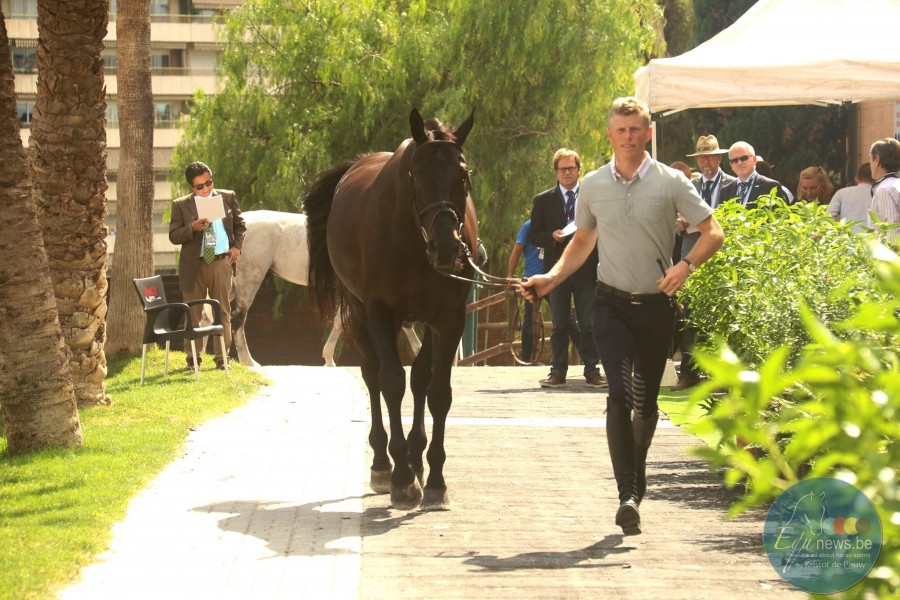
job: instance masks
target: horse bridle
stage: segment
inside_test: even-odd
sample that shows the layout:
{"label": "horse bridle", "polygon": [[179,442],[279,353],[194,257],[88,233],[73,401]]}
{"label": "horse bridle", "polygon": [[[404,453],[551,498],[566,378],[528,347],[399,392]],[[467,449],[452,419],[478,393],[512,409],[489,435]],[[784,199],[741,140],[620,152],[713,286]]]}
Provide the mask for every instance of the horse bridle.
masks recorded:
{"label": "horse bridle", "polygon": [[[464,215],[460,215],[458,207],[449,202],[443,201],[433,202],[422,208],[417,210],[415,191],[415,177],[410,169],[409,176],[410,202],[415,223],[421,232],[426,245],[426,253],[428,253],[428,244],[429,240],[428,231],[433,225],[438,216],[442,214],[450,214],[455,219],[457,232],[462,241],[465,221]],[[517,285],[523,281],[517,278],[504,278],[493,276],[481,270],[472,258],[472,253],[468,244],[463,241],[461,247],[466,260],[476,273],[485,279],[483,281],[467,278],[455,273],[438,272],[449,278],[470,283],[484,287],[508,287],[512,285]],[[457,148],[462,156],[462,150],[455,142],[448,140],[430,140],[416,146],[416,151],[425,146],[436,144],[451,144]],[[467,171],[464,182],[467,198],[470,194],[472,189],[470,176]],[[423,224],[423,219],[429,211],[434,211],[427,229]],[[476,243],[481,241],[476,239]]]}
{"label": "horse bridle", "polygon": [[[417,209],[415,186],[415,176],[410,169],[409,174],[409,190],[411,206],[415,223],[422,235],[427,247],[429,240],[428,231],[433,225],[438,216],[442,214],[450,214],[456,220],[456,229],[461,237],[464,223],[464,218],[452,203],[444,201],[433,202],[421,209]],[[439,144],[450,144],[457,148],[462,156],[461,148],[454,142],[447,140],[430,140],[416,146],[415,152],[424,147]],[[427,228],[423,223],[423,218],[431,211],[435,211]],[[467,174],[465,181],[467,195],[470,188],[470,182]]]}

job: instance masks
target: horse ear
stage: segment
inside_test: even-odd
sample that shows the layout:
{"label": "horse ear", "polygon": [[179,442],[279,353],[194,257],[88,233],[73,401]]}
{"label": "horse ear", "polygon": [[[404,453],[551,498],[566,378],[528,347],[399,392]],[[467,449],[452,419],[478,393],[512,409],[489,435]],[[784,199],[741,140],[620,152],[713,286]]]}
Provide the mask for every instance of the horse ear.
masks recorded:
{"label": "horse ear", "polygon": [[469,116],[454,133],[454,137],[456,138],[456,142],[459,146],[463,145],[474,124],[475,109],[473,108]]}
{"label": "horse ear", "polygon": [[413,138],[417,144],[424,144],[428,139],[425,131],[424,122],[419,112],[416,108],[413,108],[410,114],[409,120],[410,124],[410,130]]}

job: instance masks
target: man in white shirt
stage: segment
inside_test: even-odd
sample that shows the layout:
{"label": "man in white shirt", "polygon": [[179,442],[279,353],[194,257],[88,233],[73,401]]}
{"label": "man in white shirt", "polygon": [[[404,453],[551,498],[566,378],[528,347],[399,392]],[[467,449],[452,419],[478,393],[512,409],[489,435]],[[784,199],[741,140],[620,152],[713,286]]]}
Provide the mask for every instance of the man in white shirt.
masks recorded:
{"label": "man in white shirt", "polygon": [[868,214],[872,201],[872,186],[873,180],[871,166],[868,162],[859,166],[855,181],[856,185],[841,189],[836,192],[826,210],[837,220],[844,223],[853,222],[852,230],[857,233],[861,232],[866,226],[868,219]]}
{"label": "man in white shirt", "polygon": [[[887,138],[874,142],[869,155],[874,179],[871,212],[868,220],[871,227],[877,222],[900,224],[900,167],[900,142],[892,138]],[[900,245],[900,228],[894,228],[891,234],[892,243],[895,247]]]}

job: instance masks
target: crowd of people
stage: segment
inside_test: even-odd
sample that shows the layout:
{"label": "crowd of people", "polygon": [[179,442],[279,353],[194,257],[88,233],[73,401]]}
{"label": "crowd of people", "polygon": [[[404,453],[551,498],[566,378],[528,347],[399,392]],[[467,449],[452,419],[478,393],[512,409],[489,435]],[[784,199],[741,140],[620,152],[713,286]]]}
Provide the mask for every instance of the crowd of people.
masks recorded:
{"label": "crowd of people", "polygon": [[[682,160],[668,165],[689,179],[705,203],[713,208],[726,201],[737,201],[749,208],[755,207],[758,198],[776,190],[775,194],[790,204],[797,202],[814,202],[827,205],[826,211],[838,221],[851,224],[853,232],[859,233],[872,227],[875,222],[900,223],[900,179],[900,141],[889,138],[875,142],[870,151],[871,162],[860,164],[852,185],[836,191],[827,171],[822,166],[811,166],[799,172],[799,183],[794,194],[772,176],[772,165],[764,161],[747,141],[739,141],[723,150],[714,134],[698,137],[695,152],[686,156],[696,161],[696,169]],[[553,167],[557,175],[557,185],[533,198],[533,214],[522,226],[509,262],[507,276],[512,279],[522,254],[526,255],[525,277],[549,271],[563,253],[573,233],[574,209],[578,196],[581,162],[577,152],[563,147],[553,156]],[[566,385],[570,337],[580,356],[587,352],[584,375],[591,385],[606,387],[604,376],[594,370],[596,362],[590,334],[593,326],[584,307],[589,301],[584,290],[595,286],[591,278],[598,265],[595,251],[563,289],[554,290],[549,296],[552,325],[550,374],[539,383],[543,387],[561,387]],[[680,347],[681,363],[677,381],[671,389],[681,391],[700,384],[701,376],[693,362],[691,352],[697,331],[688,326],[682,333]],[[672,255],[673,263],[687,257],[699,236],[698,229],[679,217],[675,220],[676,240]],[[532,362],[534,349],[532,326],[533,306],[527,302],[523,311],[521,361]],[[733,176],[723,171],[721,161],[726,153]],[[684,299],[681,306],[686,321],[690,311],[690,299]]]}
{"label": "crowd of people", "polygon": [[[680,308],[690,314],[690,298],[683,298],[680,307],[673,299],[688,277],[720,248],[725,238],[713,210],[725,202],[739,202],[748,209],[773,192],[788,203],[820,202],[836,220],[852,223],[854,231],[862,231],[877,221],[900,224],[900,141],[888,138],[872,144],[868,163],[860,166],[854,185],[836,192],[825,169],[815,165],[801,171],[795,194],[772,176],[772,169],[746,140],[735,141],[725,150],[714,135],[701,135],[692,154],[697,170],[681,160],[667,167],[652,158],[645,149],[653,133],[647,105],[632,97],[616,99],[610,111],[605,132],[613,147],[611,162],[580,179],[581,161],[576,151],[564,148],[557,151],[552,162],[557,184],[533,198],[531,217],[521,228],[508,268],[508,276],[513,277],[521,254],[532,257],[519,291],[527,301],[538,304],[548,297],[552,324],[550,374],[538,383],[543,387],[564,387],[567,383],[568,327],[578,327],[586,384],[608,389],[606,420],[607,443],[621,502],[614,519],[625,535],[641,534],[640,506],[646,491],[646,461],[658,420],[658,396],[666,363],[670,357],[673,326]],[[688,328],[682,337],[680,374],[673,390],[684,390],[699,384],[702,376],[690,355],[698,331]],[[523,360],[530,360],[533,346],[530,336]],[[722,157],[727,156],[732,176],[721,168]],[[571,324],[573,304],[576,324]]]}

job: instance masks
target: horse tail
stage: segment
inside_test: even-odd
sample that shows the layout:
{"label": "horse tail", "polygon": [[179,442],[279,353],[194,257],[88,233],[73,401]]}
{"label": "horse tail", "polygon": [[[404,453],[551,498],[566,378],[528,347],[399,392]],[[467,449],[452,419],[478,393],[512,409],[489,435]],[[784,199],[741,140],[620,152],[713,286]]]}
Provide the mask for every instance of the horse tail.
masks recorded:
{"label": "horse tail", "polygon": [[309,257],[309,268],[308,281],[314,305],[325,320],[329,321],[333,319],[340,294],[339,284],[328,254],[326,229],[335,191],[339,182],[355,161],[348,160],[334,165],[318,177],[302,201],[303,210],[307,216],[307,226]]}

